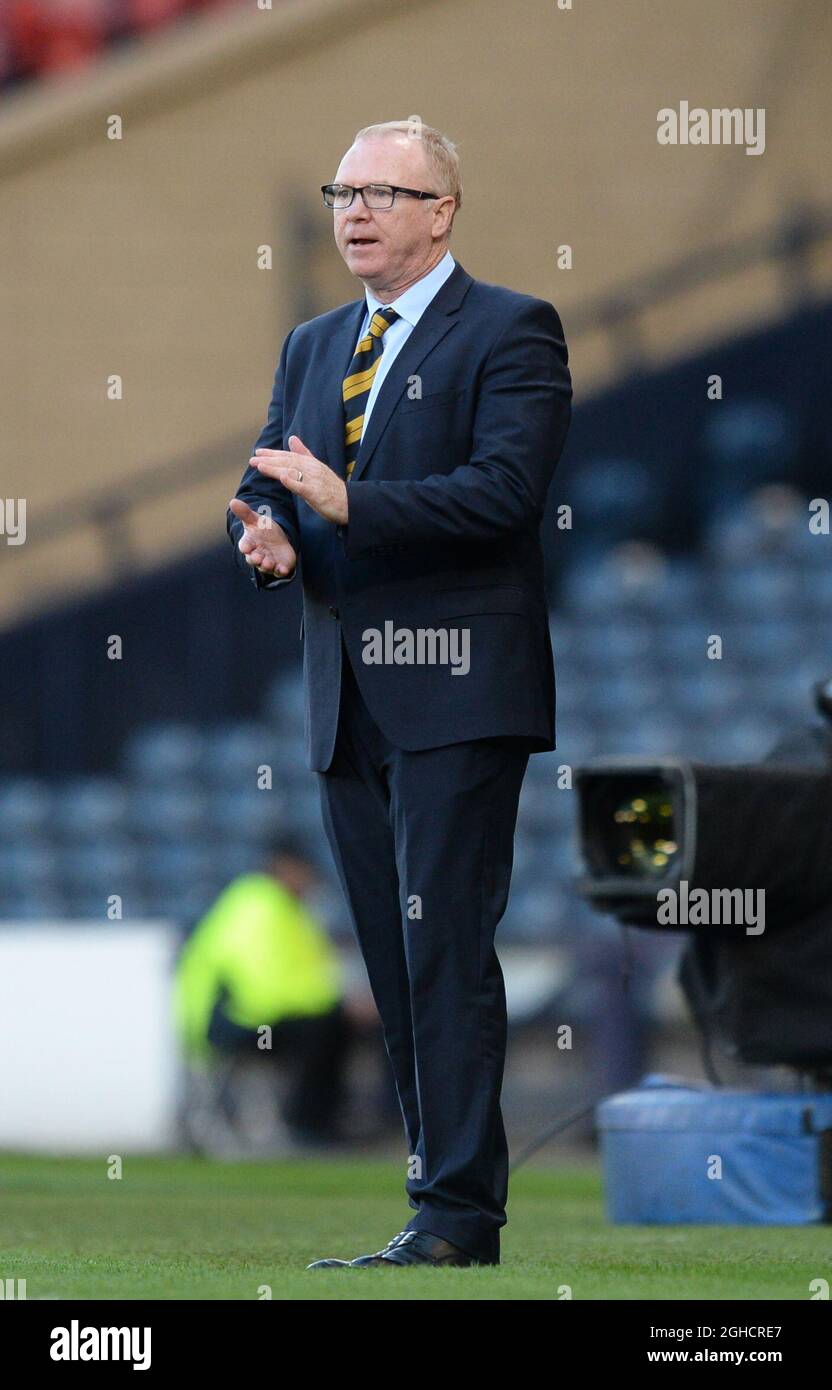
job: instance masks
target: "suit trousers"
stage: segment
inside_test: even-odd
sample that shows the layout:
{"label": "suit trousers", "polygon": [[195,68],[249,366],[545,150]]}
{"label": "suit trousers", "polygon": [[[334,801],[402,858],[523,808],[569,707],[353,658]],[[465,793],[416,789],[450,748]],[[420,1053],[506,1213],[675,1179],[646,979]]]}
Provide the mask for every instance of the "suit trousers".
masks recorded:
{"label": "suit trousers", "polygon": [[406,1192],[414,1213],[407,1226],[446,1239],[483,1263],[498,1263],[508,1184],[508,1152],[500,1105],[507,1032],[504,981],[493,938],[508,899],[518,801],[530,751],[526,740],[507,738],[479,739],[411,753],[393,746],[369,714],[342,645],[342,683],[337,741],[330,769],[318,774],[324,823],[380,1016],[403,1117],[408,1153]]}

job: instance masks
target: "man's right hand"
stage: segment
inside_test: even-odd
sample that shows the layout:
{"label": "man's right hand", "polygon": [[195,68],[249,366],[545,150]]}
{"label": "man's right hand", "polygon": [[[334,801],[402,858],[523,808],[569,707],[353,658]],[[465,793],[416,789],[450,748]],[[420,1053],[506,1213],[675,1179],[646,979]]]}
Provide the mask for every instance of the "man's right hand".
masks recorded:
{"label": "man's right hand", "polygon": [[247,564],[272,577],[287,578],[294,572],[297,561],[296,553],[284,530],[266,514],[256,512],[237,497],[229,502],[229,510],[243,523],[244,531],[238,543],[240,552],[244,555]]}

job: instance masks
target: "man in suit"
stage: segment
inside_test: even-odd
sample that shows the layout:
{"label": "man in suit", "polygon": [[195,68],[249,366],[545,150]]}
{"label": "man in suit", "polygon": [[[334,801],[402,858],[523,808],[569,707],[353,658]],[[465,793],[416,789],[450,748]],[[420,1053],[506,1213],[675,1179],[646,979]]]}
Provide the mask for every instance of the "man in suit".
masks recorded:
{"label": "man in suit", "polygon": [[499,1104],[506,1040],[505,992],[493,938],[508,898],[518,797],[530,752],[554,749],[554,680],[539,530],[548,487],[566,439],[572,388],[560,318],[548,302],[474,280],[447,249],[461,194],[458,156],[452,142],[415,118],[360,130],[323,195],[333,214],[336,245],[366,295],[291,330],[280,354],[268,416],[228,517],[238,561],[259,588],[279,587],[302,568],[308,761],[319,776],[324,822],[384,1028],[408,1142],[406,1191],[413,1213],[404,1230],[373,1255],[316,1261],[312,1268],[498,1263],[507,1192],[508,1152]]}

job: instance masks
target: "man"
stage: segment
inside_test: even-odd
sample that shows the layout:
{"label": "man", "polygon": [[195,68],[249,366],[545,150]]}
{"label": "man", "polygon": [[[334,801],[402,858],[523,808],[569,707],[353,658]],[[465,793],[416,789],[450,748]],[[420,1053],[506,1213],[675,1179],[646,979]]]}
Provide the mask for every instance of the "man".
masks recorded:
{"label": "man", "polygon": [[[449,139],[415,119],[365,128],[356,135],[323,199],[333,210],[335,243],[366,296],[293,329],[282,347],[268,417],[228,517],[238,559],[259,588],[289,582],[302,559],[308,760],[319,776],[324,822],[384,1028],[409,1146],[406,1189],[414,1215],[385,1248],[354,1261],[319,1259],[313,1268],[499,1263],[499,1230],[505,1223],[508,1155],[499,1102],[506,1042],[505,993],[493,940],[509,891],[517,802],[529,752],[554,748],[554,681],[539,532],[548,487],[569,427],[571,386],[560,319],[550,303],[476,281],[451,256],[447,246],[461,197],[458,156]],[[500,194],[500,220],[510,215]]]}
{"label": "man", "polygon": [[[293,1140],[301,1146],[332,1143],[339,1138],[338,1121],[344,1093],[344,1072],[353,1035],[342,1002],[341,973],[337,953],[304,901],[316,883],[316,873],[300,846],[285,837],[272,848],[263,872],[244,874],[230,883],[188,937],[177,965],[174,1008],[184,1048],[197,1065],[210,1060],[214,1051],[246,1061],[277,1061],[290,1069],[293,1078],[283,1105],[283,1117]],[[237,1119],[233,1095],[223,1095],[232,1122]],[[264,1048],[264,1025],[270,1029],[269,1046]]]}

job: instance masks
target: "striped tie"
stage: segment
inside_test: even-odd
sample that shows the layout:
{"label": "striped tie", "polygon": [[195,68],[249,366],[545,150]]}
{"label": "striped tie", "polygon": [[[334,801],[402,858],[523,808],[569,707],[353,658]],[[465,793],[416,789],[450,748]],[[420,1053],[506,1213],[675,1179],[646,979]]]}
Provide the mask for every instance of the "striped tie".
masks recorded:
{"label": "striped tie", "polygon": [[343,398],[345,414],[345,431],[346,475],[350,479],[359,452],[366,405],[383,349],[382,339],[385,332],[400,316],[396,311],[388,309],[383,312],[377,311],[373,314],[366,334],[359,342],[343,384]]}

